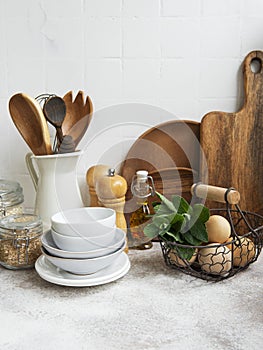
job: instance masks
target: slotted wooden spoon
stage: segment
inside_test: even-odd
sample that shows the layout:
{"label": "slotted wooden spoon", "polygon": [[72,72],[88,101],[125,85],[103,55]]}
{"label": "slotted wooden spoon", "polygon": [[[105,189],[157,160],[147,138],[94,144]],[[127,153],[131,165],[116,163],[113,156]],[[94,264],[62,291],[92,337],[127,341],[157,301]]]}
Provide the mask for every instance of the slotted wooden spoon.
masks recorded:
{"label": "slotted wooden spoon", "polygon": [[9,108],[10,114],[14,123],[21,135],[24,139],[32,151],[36,155],[44,155],[53,154],[52,150],[50,136],[46,120],[41,108],[37,102],[31,97],[24,93],[19,93],[12,96],[9,102]]}
{"label": "slotted wooden spoon", "polygon": [[69,91],[63,98],[66,105],[66,115],[64,120],[62,124],[62,131],[63,135],[71,135],[76,147],[84,135],[88,127],[91,120],[93,111],[93,107],[92,102],[88,95],[85,102],[84,95],[84,91],[79,91],[73,103],[72,91]]}

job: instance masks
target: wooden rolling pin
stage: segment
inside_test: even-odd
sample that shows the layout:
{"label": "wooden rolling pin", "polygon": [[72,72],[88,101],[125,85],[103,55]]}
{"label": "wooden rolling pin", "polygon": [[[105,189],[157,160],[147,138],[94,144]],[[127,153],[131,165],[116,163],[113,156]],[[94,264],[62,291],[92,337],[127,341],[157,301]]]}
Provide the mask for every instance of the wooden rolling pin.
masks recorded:
{"label": "wooden rolling pin", "polygon": [[222,203],[226,203],[227,202],[232,205],[237,204],[239,204],[238,203],[240,199],[240,195],[238,191],[234,189],[231,189],[213,186],[200,183],[196,183],[198,184],[193,184],[191,188],[191,193],[197,197]]}
{"label": "wooden rolling pin", "polygon": [[108,174],[108,169],[111,167],[107,165],[98,164],[100,165],[95,165],[89,168],[86,174],[86,181],[89,188],[90,200],[90,205],[91,207],[102,206],[100,202],[99,204],[98,197],[96,191],[96,183],[99,178]]}

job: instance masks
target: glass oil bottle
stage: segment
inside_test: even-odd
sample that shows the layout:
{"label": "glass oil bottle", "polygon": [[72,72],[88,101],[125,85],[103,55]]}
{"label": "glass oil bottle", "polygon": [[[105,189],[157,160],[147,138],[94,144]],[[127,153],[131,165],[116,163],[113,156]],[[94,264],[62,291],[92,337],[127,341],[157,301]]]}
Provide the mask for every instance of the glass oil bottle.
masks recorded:
{"label": "glass oil bottle", "polygon": [[152,247],[152,243],[147,236],[144,235],[143,230],[146,225],[149,218],[150,212],[148,200],[148,196],[154,196],[155,192],[154,185],[152,177],[148,175],[148,171],[143,170],[139,170],[133,177],[131,185],[131,191],[136,202],[136,210],[131,213],[129,225],[128,244],[129,248],[140,249],[149,249]]}

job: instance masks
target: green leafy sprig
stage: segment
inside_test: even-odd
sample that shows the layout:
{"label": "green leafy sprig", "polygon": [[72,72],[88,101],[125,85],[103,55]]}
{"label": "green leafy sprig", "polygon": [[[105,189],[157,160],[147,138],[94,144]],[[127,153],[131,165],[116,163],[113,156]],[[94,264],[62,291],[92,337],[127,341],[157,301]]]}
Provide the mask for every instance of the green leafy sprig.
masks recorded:
{"label": "green leafy sprig", "polygon": [[191,207],[185,199],[177,195],[172,196],[171,201],[161,194],[157,192],[156,193],[162,203],[153,203],[154,211],[155,212],[150,223],[144,228],[144,234],[148,237],[152,239],[159,236],[165,241],[178,243],[183,245],[187,245],[190,247],[175,246],[181,258],[190,260],[196,249],[190,246],[199,246],[200,244],[208,242],[208,235],[206,230],[205,223],[209,218],[210,214],[208,208],[201,204],[195,204]]}

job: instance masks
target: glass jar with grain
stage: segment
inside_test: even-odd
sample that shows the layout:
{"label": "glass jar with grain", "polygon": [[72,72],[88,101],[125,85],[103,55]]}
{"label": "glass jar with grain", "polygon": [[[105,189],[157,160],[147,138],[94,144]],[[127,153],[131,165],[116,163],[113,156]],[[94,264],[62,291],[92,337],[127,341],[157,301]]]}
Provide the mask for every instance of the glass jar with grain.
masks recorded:
{"label": "glass jar with grain", "polygon": [[41,236],[43,232],[43,225],[40,217],[36,215],[22,213],[24,214],[10,215],[0,220],[0,264],[9,269],[21,269],[33,267],[37,258],[41,255]]}
{"label": "glass jar with grain", "polygon": [[21,214],[23,211],[23,205],[24,199],[23,190],[19,183],[15,181],[12,181],[0,179],[0,219],[9,215]]}

